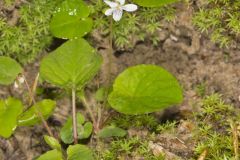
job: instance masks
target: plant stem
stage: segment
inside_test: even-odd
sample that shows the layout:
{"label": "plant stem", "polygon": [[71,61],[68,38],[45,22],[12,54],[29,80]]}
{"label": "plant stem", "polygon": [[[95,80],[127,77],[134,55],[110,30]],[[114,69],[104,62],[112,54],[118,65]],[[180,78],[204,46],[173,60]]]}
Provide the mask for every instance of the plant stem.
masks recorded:
{"label": "plant stem", "polygon": [[110,29],[109,40],[109,49],[107,53],[108,53],[107,58],[108,56],[108,68],[106,82],[105,88],[106,86],[106,91],[104,96],[105,96],[103,104],[104,108],[105,107],[107,103],[107,97],[109,93],[110,89],[111,79],[112,68],[112,64],[113,58],[112,60],[113,52],[113,21],[111,16],[110,19],[110,24],[109,31]]}
{"label": "plant stem", "polygon": [[76,91],[74,86],[72,89],[72,109],[73,123],[73,130],[74,144],[78,144],[78,137],[77,128],[77,124],[76,109]]}
{"label": "plant stem", "polygon": [[94,113],[92,109],[84,96],[83,97],[82,95],[81,100],[83,104],[86,108],[88,112],[93,123],[93,125],[96,133],[97,132],[98,132],[97,122],[94,116]]}
{"label": "plant stem", "polygon": [[111,81],[112,63],[113,59],[112,60],[113,52],[113,21],[111,16],[110,21],[110,26],[109,30],[110,28],[109,41],[109,45],[108,58],[109,62],[108,60],[108,71],[107,84],[109,88]]}
{"label": "plant stem", "polygon": [[[41,119],[42,123],[47,131],[49,135],[53,137],[53,134],[47,122],[44,118],[37,105],[34,105],[36,110],[37,110],[37,114],[40,119]],[[27,81],[25,76],[23,75],[22,75],[24,79],[24,82],[26,86],[29,93],[30,98],[31,97],[30,99],[32,99],[33,103],[36,104],[36,99],[35,101],[34,95],[30,87],[28,82]]]}
{"label": "plant stem", "polygon": [[97,122],[96,126],[98,129],[99,130],[102,116],[103,113],[102,112],[101,105],[97,104],[97,108],[98,108],[97,112],[98,118],[97,117]]}

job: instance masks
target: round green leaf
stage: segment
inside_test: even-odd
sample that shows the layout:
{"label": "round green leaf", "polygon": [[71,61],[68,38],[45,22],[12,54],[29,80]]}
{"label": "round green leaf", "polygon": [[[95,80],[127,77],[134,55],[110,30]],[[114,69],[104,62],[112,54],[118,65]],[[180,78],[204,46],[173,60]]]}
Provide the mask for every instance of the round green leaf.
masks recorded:
{"label": "round green leaf", "polygon": [[62,153],[59,151],[55,149],[56,150],[53,150],[49,151],[42,155],[38,158],[36,159],[39,160],[63,160],[62,157]]}
{"label": "round green leaf", "polygon": [[149,113],[157,111],[178,103],[182,102],[183,97],[182,94],[182,90],[177,80],[168,72],[162,68],[154,65],[138,65],[140,66],[131,67],[126,70],[117,77],[115,81],[113,86],[113,90],[109,96],[108,100],[110,105],[119,112],[127,114],[131,114],[133,115]]}
{"label": "round green leaf", "polygon": [[54,14],[50,24],[50,29],[54,36],[61,38],[70,39],[82,37],[91,31],[93,23],[91,18],[87,18],[90,12],[90,11],[87,5],[81,0],[66,0],[58,7],[55,14]]}
{"label": "round green leaf", "polygon": [[31,107],[21,115],[18,119],[18,125],[21,126],[31,126],[40,123],[41,121],[40,117],[38,115],[38,111],[41,112],[41,113],[45,119],[48,119],[52,114],[56,106],[56,102],[51,100],[46,100],[48,99],[44,100],[43,100],[37,103],[33,106]]}
{"label": "round green leaf", "polygon": [[55,14],[60,13],[65,13],[69,15],[76,16],[79,18],[85,18],[89,16],[90,12],[89,7],[82,1],[84,0],[66,0],[60,4],[57,8],[55,12]]}
{"label": "round green leaf", "polygon": [[13,98],[8,98],[8,99],[4,101],[5,100],[0,100],[0,136],[4,137],[5,138],[9,138],[12,134],[16,128],[17,126],[17,117],[21,114],[23,110],[23,106],[21,102],[21,101],[18,100]]}
{"label": "round green leaf", "polygon": [[179,1],[177,0],[133,0],[135,3],[141,6],[146,7],[158,7],[168,4],[173,3]]}
{"label": "round green leaf", "polygon": [[45,135],[44,138],[45,142],[53,149],[57,149],[57,150],[61,151],[61,146],[57,139],[56,139],[53,137]]}
{"label": "round green leaf", "polygon": [[89,148],[83,145],[78,144],[76,145],[70,145],[67,150],[68,160],[94,160],[92,152]]}
{"label": "round green leaf", "polygon": [[18,75],[18,74],[22,72],[22,69],[20,65],[14,60],[8,57],[0,56],[0,84],[3,85],[8,85],[14,82],[14,81]]}
{"label": "round green leaf", "polygon": [[53,52],[46,56],[41,63],[40,69],[40,73],[42,78],[55,85],[68,89],[75,88],[81,90],[89,80],[93,78],[96,74],[100,68],[101,62],[102,64],[102,59],[88,43],[88,42],[83,39],[76,39],[74,40],[70,40],[65,43]]}
{"label": "round green leaf", "polygon": [[118,137],[124,137],[127,133],[128,132],[118,127],[112,126],[108,126],[104,128],[98,133],[98,136],[101,138]]}
{"label": "round green leaf", "polygon": [[[69,144],[73,143],[73,128],[72,124],[73,122],[72,117],[68,117],[67,121],[66,122],[63,126],[61,130],[60,131],[60,136],[62,140],[65,144]],[[82,130],[84,130],[83,126],[82,126],[84,123],[85,119],[83,115],[79,113],[77,113],[77,121],[78,131],[78,135],[83,135],[87,133],[82,133]],[[81,138],[80,136],[77,138]],[[82,127],[83,129],[81,129]]]}
{"label": "round green leaf", "polygon": [[93,22],[91,18],[82,18],[80,19],[74,16],[70,16],[63,13],[57,13],[52,19],[50,25],[50,29],[52,33],[55,37],[66,39],[70,39],[79,38],[84,36],[89,32],[90,32],[92,28]]}

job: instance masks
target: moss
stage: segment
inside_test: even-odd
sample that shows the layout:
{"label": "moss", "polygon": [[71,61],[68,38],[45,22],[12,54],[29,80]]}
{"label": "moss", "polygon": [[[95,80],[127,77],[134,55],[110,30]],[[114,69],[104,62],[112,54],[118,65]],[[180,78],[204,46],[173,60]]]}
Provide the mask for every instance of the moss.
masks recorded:
{"label": "moss", "polygon": [[[7,23],[8,19],[6,18],[7,16],[0,18],[0,55],[8,56],[12,57],[16,59],[23,64],[33,61],[44,49],[50,45],[52,37],[49,31],[49,22],[52,14],[55,7],[61,0],[36,0],[24,3],[19,6],[19,12],[20,16],[16,25],[12,26]],[[7,0],[6,6],[12,4],[11,1]]]}
{"label": "moss", "polygon": [[240,1],[234,0],[207,0],[205,5],[200,8],[196,13],[193,19],[193,22],[195,25],[201,32],[210,33],[210,39],[214,42],[218,43],[221,47],[226,47],[235,42],[240,33],[240,16],[239,12],[240,8]]}
{"label": "moss", "polygon": [[156,118],[151,114],[137,115],[136,116],[132,115],[121,115],[123,114],[116,116],[112,119],[111,119],[109,123],[115,124],[114,125],[124,129],[134,128],[137,129],[147,129],[153,131],[155,131],[156,130],[158,126],[158,122]]}
{"label": "moss", "polygon": [[[165,6],[156,8],[147,8],[141,7],[138,11],[133,13],[129,13],[125,12],[120,22],[113,24],[113,34],[114,42],[115,46],[119,49],[130,49],[134,47],[136,41],[150,40],[154,45],[158,45],[160,40],[159,39],[158,33],[161,29],[162,25],[161,25],[163,21],[171,21],[175,18],[175,14],[176,10],[173,6],[167,5],[169,6]],[[103,35],[107,35],[109,32],[109,19],[103,14],[102,11],[108,7],[101,2],[97,1],[94,3],[92,3],[92,16],[94,17],[95,21],[94,27],[97,32]]]}
{"label": "moss", "polygon": [[195,114],[195,122],[197,126],[196,130],[194,134],[194,139],[196,142],[196,146],[194,150],[195,154],[199,156],[206,149],[208,152],[206,160],[215,160],[234,159],[233,141],[230,124],[230,120],[237,121],[238,117],[237,115],[238,111],[233,106],[229,105],[224,102],[219,94],[214,94],[206,97],[202,100],[201,111]]}
{"label": "moss", "polygon": [[150,138],[143,139],[138,137],[130,137],[132,138],[124,139],[116,139],[112,141],[111,142],[108,147],[107,149],[103,149],[99,152],[96,152],[96,159],[110,160],[125,159],[135,159],[138,157],[139,159],[150,160],[165,160],[164,155],[154,156],[149,148],[149,144]]}

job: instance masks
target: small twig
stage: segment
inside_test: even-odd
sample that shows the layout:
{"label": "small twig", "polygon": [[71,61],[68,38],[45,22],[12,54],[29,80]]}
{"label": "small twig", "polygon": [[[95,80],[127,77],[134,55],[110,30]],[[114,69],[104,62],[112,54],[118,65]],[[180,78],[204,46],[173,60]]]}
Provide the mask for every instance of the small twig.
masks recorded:
{"label": "small twig", "polygon": [[34,94],[35,96],[36,89],[38,84],[39,74],[40,73],[38,73],[35,79],[31,90],[32,96],[30,96],[29,101],[29,106],[32,105]]}
{"label": "small twig", "polygon": [[73,123],[73,130],[74,144],[78,144],[78,137],[77,128],[77,124],[76,109],[76,91],[74,86],[72,89],[72,109]]}
{"label": "small twig", "polygon": [[[95,105],[97,106],[97,124],[96,124],[98,129],[100,129],[100,126],[102,118],[103,110],[102,112],[102,107],[100,103],[95,101]],[[98,75],[97,77],[97,87],[99,90],[100,86],[100,79],[99,81],[100,77]]]}
{"label": "small twig", "polygon": [[[37,110],[37,114],[40,119],[41,119],[42,123],[47,131],[49,135],[53,137],[53,134],[48,124],[44,118],[37,105],[34,105],[36,110]],[[24,82],[26,86],[29,93],[29,96],[33,97],[32,98],[33,103],[36,104],[36,102],[33,94],[31,89],[30,88],[29,83],[27,81],[26,77],[23,75],[22,75],[24,79]]]}
{"label": "small twig", "polygon": [[98,113],[97,111],[98,118],[97,116],[97,122],[96,126],[99,130],[100,128],[100,126],[103,112],[102,114],[101,104],[100,106],[98,102],[97,104],[97,109]]}
{"label": "small twig", "polygon": [[232,130],[233,142],[234,152],[235,156],[235,160],[239,160],[239,152],[238,147],[239,149],[239,143],[238,138],[237,129],[236,125],[234,121],[230,120],[230,125]]}
{"label": "small twig", "polygon": [[197,160],[205,160],[208,153],[208,151],[209,150],[205,149],[198,158]]}
{"label": "small twig", "polygon": [[84,96],[83,97],[82,95],[81,100],[83,104],[86,108],[88,112],[93,123],[93,125],[96,133],[97,132],[98,132],[99,127],[98,129],[97,125],[97,122],[94,116],[94,113],[91,107],[90,108],[90,104],[89,104]]}

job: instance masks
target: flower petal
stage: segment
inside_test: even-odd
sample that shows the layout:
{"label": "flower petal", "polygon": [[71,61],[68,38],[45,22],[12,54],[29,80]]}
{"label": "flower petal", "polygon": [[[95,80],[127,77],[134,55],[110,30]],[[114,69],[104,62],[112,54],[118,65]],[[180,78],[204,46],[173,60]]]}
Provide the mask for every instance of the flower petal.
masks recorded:
{"label": "flower petal", "polygon": [[138,6],[134,4],[128,4],[123,6],[122,5],[122,9],[128,12],[132,12],[137,10],[138,8]]}
{"label": "flower petal", "polygon": [[114,10],[113,13],[113,18],[115,21],[119,21],[121,19],[123,12],[122,10]]}
{"label": "flower petal", "polygon": [[108,16],[112,15],[114,10],[115,9],[109,8],[111,9],[107,9],[105,12],[105,15]]}
{"label": "flower petal", "polygon": [[125,0],[116,0],[122,5],[126,4],[125,3]]}
{"label": "flower petal", "polygon": [[112,8],[114,8],[118,6],[118,3],[109,1],[108,0],[104,0],[104,2]]}

